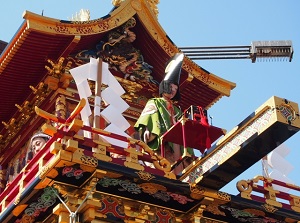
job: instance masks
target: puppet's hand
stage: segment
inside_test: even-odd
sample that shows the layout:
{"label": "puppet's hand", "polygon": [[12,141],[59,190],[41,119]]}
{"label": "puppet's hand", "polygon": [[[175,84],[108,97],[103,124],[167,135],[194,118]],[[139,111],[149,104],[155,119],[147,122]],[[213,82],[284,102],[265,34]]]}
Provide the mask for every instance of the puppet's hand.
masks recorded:
{"label": "puppet's hand", "polygon": [[150,142],[154,139],[155,139],[156,135],[151,133],[148,129],[147,127],[144,132],[143,137],[144,141],[146,144]]}
{"label": "puppet's hand", "polygon": [[144,132],[144,142],[147,144],[149,141],[151,133],[150,132],[147,127],[146,130]]}

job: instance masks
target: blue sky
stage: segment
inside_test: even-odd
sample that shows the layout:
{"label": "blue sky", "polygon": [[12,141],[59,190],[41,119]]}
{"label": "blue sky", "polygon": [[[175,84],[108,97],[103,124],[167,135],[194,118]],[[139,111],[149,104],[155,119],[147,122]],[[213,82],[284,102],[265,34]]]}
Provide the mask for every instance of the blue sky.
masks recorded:
{"label": "blue sky", "polygon": [[[293,40],[294,56],[292,62],[261,62],[253,63],[249,60],[208,60],[196,61],[200,66],[214,74],[232,82],[236,83],[236,88],[231,92],[231,96],[223,98],[208,111],[213,118],[213,124],[229,131],[255,110],[273,95],[300,103],[299,85],[300,81],[299,72],[300,64],[299,60],[300,44],[300,28],[299,24],[300,18],[299,10],[300,6],[300,0],[254,0],[250,1],[232,0],[212,0],[208,1],[200,0],[161,0],[158,5],[159,13],[158,21],[172,40],[178,47],[191,46],[217,46],[250,45],[251,41],[264,40]],[[112,8],[111,0],[65,0],[61,1],[53,0],[31,0],[27,1],[21,0],[16,0],[3,3],[0,18],[0,24],[1,30],[0,39],[9,42],[23,21],[22,13],[26,10],[49,17],[67,20],[81,9],[90,9],[92,20],[106,15]],[[298,133],[284,143],[291,150],[286,159],[294,166],[294,170],[287,176],[296,184],[300,186],[300,179],[297,173],[300,169],[300,164],[298,160],[300,156],[300,133]],[[249,179],[262,174],[261,163],[259,162],[239,176],[231,183],[221,190],[237,195],[235,184],[240,179]]]}

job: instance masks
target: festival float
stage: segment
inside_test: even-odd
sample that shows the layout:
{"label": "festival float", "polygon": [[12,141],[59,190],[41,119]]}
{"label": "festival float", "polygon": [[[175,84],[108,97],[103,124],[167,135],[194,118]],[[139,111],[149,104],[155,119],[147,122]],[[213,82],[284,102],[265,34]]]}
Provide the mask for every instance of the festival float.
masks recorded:
{"label": "festival float", "polygon": [[[176,163],[172,163],[165,158],[163,152],[159,154],[150,149],[137,135],[134,126],[148,99],[158,96],[158,83],[163,79],[166,63],[177,53],[182,52],[165,32],[157,20],[158,6],[154,1],[125,0],[114,2],[113,9],[106,15],[96,20],[68,21],[55,19],[25,11],[22,25],[4,49],[0,58],[0,92],[2,105],[0,109],[0,223],[16,222],[20,223],[35,222],[53,223],[78,222],[141,222],[145,223],[160,222],[178,223],[207,222],[300,222],[300,197],[294,194],[277,190],[275,185],[299,191],[298,186],[261,176],[237,182],[238,195],[224,193],[220,189],[299,131],[300,125],[298,103],[273,96],[228,132],[223,127],[210,125],[205,116],[212,106],[224,97],[228,97],[236,85],[202,68],[186,55],[183,59],[180,82],[181,99],[178,103],[184,115],[160,140],[180,144],[185,152],[188,147],[198,151],[190,164],[179,174],[174,174],[173,168],[190,156],[186,151]],[[45,140],[40,151],[32,151],[32,143],[36,134]],[[82,15],[88,16],[88,11],[81,11]],[[263,56],[269,56],[262,51]]]}

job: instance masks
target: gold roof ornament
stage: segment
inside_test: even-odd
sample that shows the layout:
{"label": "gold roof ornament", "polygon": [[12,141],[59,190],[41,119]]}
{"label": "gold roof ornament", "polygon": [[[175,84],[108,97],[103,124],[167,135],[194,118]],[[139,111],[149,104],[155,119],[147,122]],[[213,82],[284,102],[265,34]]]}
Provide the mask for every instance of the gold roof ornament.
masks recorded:
{"label": "gold roof ornament", "polygon": [[[158,5],[160,1],[158,0],[147,0],[147,1],[150,6],[150,7],[155,15],[156,15],[157,18],[159,13],[158,9],[157,5]],[[119,7],[124,0],[112,0],[112,4],[116,7]]]}
{"label": "gold roof ornament", "polygon": [[90,19],[90,11],[87,9],[81,9],[80,11],[75,13],[76,14],[71,16],[73,17],[69,18],[72,21],[89,21]]}

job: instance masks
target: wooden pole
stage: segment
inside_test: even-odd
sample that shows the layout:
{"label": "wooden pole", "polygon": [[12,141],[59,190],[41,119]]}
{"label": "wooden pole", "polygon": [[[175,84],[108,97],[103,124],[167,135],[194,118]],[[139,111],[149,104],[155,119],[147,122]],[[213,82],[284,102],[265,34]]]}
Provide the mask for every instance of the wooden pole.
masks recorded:
{"label": "wooden pole", "polygon": [[[99,58],[98,59],[97,79],[95,86],[95,100],[94,117],[93,127],[96,128],[100,128],[100,119],[101,101],[101,94],[102,76],[102,60],[103,59]],[[99,136],[98,134],[94,134],[92,139],[99,140]],[[95,111],[97,111],[98,108],[99,113]]]}

